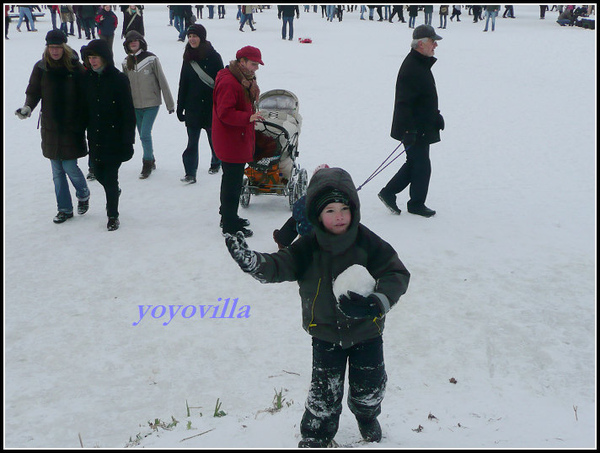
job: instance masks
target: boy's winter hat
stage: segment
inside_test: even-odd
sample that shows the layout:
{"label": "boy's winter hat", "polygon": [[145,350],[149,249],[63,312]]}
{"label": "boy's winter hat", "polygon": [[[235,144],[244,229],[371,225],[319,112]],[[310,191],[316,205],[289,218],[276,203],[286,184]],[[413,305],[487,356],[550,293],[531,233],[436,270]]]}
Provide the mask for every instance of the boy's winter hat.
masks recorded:
{"label": "boy's winter hat", "polygon": [[422,24],[415,28],[413,32],[413,39],[417,39],[428,38],[435,40],[439,40],[443,39],[441,36],[437,35],[434,28],[430,25],[426,24]]}
{"label": "boy's winter hat", "polygon": [[198,36],[202,42],[206,41],[207,33],[205,27],[200,24],[196,23],[189,26],[186,33],[186,36],[189,36],[190,34],[194,34]]}
{"label": "boy's winter hat", "polygon": [[258,48],[251,46],[245,46],[237,51],[236,55],[236,59],[239,60],[242,58],[246,58],[252,61],[258,62],[259,64],[264,65],[262,59],[261,52]]}
{"label": "boy's winter hat", "polygon": [[345,205],[350,206],[350,201],[348,196],[339,189],[330,188],[325,190],[315,198],[314,204],[316,215],[319,216],[324,208],[331,203],[341,203]]}
{"label": "boy's winter hat", "polygon": [[58,45],[62,44],[67,43],[67,36],[62,30],[58,29],[54,29],[49,31],[46,36],[46,45]]}

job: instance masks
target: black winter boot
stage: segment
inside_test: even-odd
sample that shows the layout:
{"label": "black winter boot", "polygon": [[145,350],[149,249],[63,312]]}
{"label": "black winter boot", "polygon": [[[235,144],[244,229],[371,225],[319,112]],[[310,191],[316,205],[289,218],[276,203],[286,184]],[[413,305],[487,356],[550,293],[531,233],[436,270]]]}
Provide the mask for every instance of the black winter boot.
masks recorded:
{"label": "black winter boot", "polygon": [[381,426],[376,418],[372,420],[365,422],[357,420],[359,428],[361,435],[365,441],[370,442],[380,442],[382,437],[382,433]]}
{"label": "black winter boot", "polygon": [[139,177],[141,179],[145,179],[149,177],[152,171],[155,166],[154,160],[143,160],[143,165],[141,173]]}
{"label": "black winter boot", "polygon": [[108,220],[107,227],[108,231],[114,231],[118,229],[120,225],[120,223],[118,217],[109,217]]}

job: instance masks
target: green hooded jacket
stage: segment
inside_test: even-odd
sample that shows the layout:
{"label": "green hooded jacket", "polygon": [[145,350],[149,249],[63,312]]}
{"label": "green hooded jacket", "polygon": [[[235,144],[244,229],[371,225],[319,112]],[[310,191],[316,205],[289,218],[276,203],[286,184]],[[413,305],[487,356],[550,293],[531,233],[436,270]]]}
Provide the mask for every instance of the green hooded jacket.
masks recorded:
{"label": "green hooded jacket", "polygon": [[[260,262],[256,276],[261,282],[270,283],[288,281],[298,281],[301,299],[303,328],[311,335],[319,339],[340,345],[343,349],[382,335],[385,315],[372,319],[352,319],[345,316],[340,310],[333,292],[333,281],[350,266],[357,264],[365,267],[376,281],[374,292],[380,299],[387,312],[407,290],[410,274],[401,261],[392,246],[360,223],[360,204],[357,191],[349,174],[341,168],[322,169],[313,176],[307,190],[306,207],[308,218],[315,227],[311,234],[300,238],[288,247],[276,253],[258,253]],[[348,196],[352,217],[352,221],[346,233],[339,235],[328,233],[318,219],[318,214],[315,209],[315,201],[323,191],[337,189]]]}

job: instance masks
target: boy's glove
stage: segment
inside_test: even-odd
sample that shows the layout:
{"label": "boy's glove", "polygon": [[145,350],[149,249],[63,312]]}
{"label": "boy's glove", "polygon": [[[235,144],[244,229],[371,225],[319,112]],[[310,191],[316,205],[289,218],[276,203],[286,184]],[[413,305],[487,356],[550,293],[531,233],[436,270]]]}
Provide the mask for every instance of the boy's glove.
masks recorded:
{"label": "boy's glove", "polygon": [[185,117],[183,108],[177,108],[176,115],[177,113],[177,117],[180,122],[185,122]]}
{"label": "boy's glove", "polygon": [[238,232],[234,235],[230,234],[225,234],[225,241],[230,254],[244,272],[253,274],[258,269],[258,263],[257,254],[253,251],[249,249],[242,232]]}
{"label": "boy's glove", "polygon": [[348,293],[340,296],[338,300],[338,306],[342,313],[349,318],[358,319],[380,317],[383,311],[380,306],[379,299],[376,295],[372,294],[366,297],[351,291],[346,292]]}
{"label": "boy's glove", "polygon": [[25,119],[30,117],[31,115],[31,109],[29,106],[25,105],[15,111],[15,115],[16,115],[21,119]]}

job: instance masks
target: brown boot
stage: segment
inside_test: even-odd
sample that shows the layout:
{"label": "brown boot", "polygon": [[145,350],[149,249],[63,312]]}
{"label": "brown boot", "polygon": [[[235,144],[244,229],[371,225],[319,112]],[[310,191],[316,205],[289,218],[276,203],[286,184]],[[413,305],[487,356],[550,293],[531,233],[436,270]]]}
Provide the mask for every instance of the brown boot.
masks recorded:
{"label": "brown boot", "polygon": [[155,167],[154,160],[143,160],[143,167],[141,173],[139,177],[141,179],[145,179],[149,177],[152,171]]}

